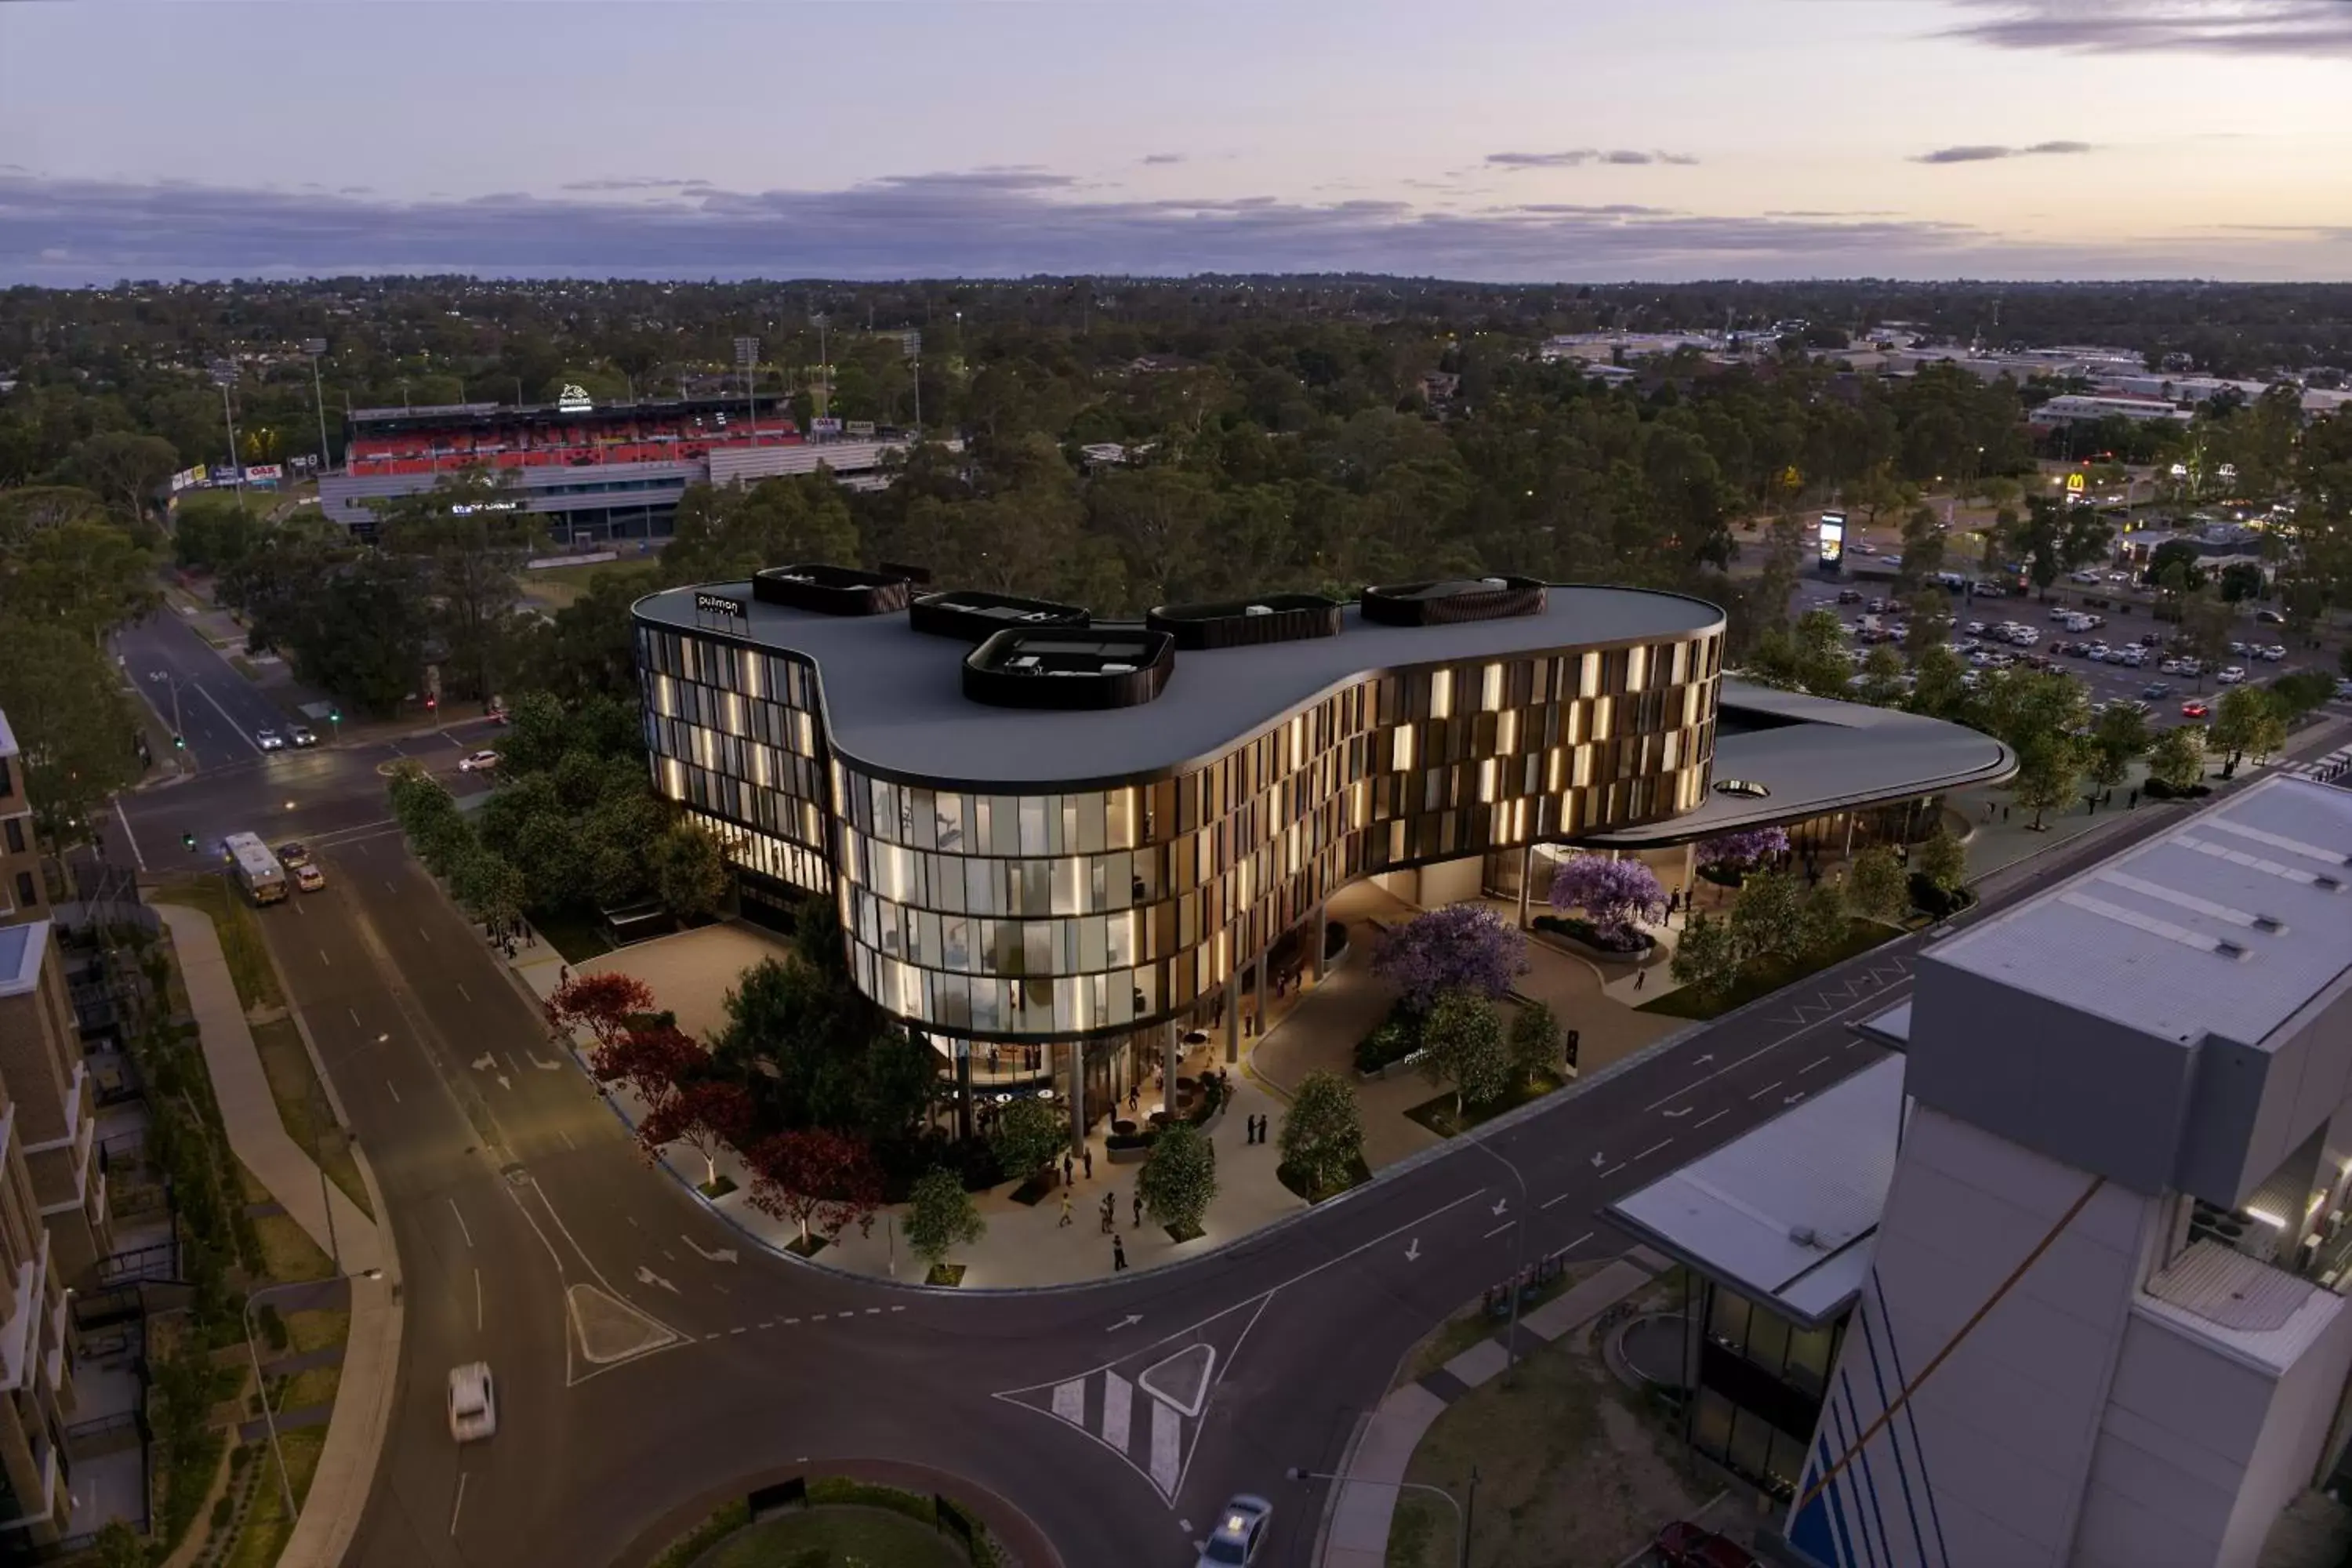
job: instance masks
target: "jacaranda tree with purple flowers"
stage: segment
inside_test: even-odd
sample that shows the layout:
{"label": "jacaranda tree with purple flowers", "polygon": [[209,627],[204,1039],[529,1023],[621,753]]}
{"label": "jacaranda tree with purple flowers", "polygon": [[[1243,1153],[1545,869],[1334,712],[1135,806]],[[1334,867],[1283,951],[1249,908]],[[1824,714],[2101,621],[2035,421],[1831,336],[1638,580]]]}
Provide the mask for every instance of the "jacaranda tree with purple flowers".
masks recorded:
{"label": "jacaranda tree with purple flowers", "polygon": [[1696,858],[1698,864],[1744,869],[1787,853],[1790,846],[1786,832],[1779,827],[1764,827],[1721,835],[1700,843]]}
{"label": "jacaranda tree with purple flowers", "polygon": [[1632,927],[1636,921],[1656,921],[1663,915],[1665,893],[1651,868],[1637,858],[1611,859],[1599,855],[1577,854],[1560,862],[1555,870],[1549,900],[1555,910],[1582,910],[1597,935],[1612,943],[1623,943],[1633,935]]}
{"label": "jacaranda tree with purple flowers", "polygon": [[1489,999],[1500,999],[1524,968],[1524,936],[1495,911],[1479,904],[1463,903],[1429,910],[1383,934],[1374,953],[1374,973],[1400,988],[1402,1004],[1411,1012],[1423,1015],[1446,993],[1462,990]]}

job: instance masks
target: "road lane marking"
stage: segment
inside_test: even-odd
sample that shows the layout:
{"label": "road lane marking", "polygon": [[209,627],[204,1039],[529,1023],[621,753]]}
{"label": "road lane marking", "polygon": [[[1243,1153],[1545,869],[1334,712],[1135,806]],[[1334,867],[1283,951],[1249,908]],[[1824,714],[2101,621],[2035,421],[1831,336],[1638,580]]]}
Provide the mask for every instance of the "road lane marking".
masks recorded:
{"label": "road lane marking", "polygon": [[1600,1179],[1604,1180],[1625,1169],[1625,1163],[1622,1162],[1601,1173]]}
{"label": "road lane marking", "polygon": [[1561,1254],[1574,1250],[1591,1239],[1595,1233],[1588,1232],[1557,1250]]}
{"label": "road lane marking", "polygon": [[1799,1069],[1801,1074],[1810,1072],[1826,1064],[1830,1058],[1825,1056]]}
{"label": "road lane marking", "polygon": [[331,962],[322,947],[319,951],[319,954],[322,967],[331,966]]}
{"label": "road lane marking", "polygon": [[880,1315],[881,1311],[881,1308],[877,1307],[866,1309],[866,1315]]}
{"label": "road lane marking", "polygon": [[138,870],[143,873],[148,869],[134,833],[123,810],[119,795],[113,805],[126,842],[131,849]]}
{"label": "road lane marking", "polygon": [[1173,1406],[1156,1399],[1151,1402],[1152,1413],[1150,1454],[1150,1469],[1151,1479],[1164,1497],[1171,1499],[1176,1495],[1181,1469],[1181,1419]]}
{"label": "road lane marking", "polygon": [[559,1135],[568,1150],[576,1151],[576,1145],[568,1131],[559,1127]]}
{"label": "road lane marking", "polygon": [[396,1104],[401,1102],[401,1098],[392,1081],[387,1079],[386,1084],[387,1090]]}
{"label": "road lane marking", "polygon": [[355,1007],[346,1008],[355,1027],[363,1026]]}
{"label": "road lane marking", "polygon": [[1482,1239],[1490,1239],[1512,1229],[1517,1223],[1516,1221],[1508,1221],[1486,1233]]}
{"label": "road lane marking", "polygon": [[420,923],[417,928],[420,937],[429,943],[431,940],[429,933]]}
{"label": "road lane marking", "polygon": [[242,741],[258,756],[263,754],[257,742],[238,726],[237,722],[198,680],[192,679],[189,683],[220,715],[238,740]]}
{"label": "road lane marking", "polygon": [[1751,1101],[1755,1100],[1778,1089],[1783,1080],[1775,1080],[1771,1083],[1767,1085],[1747,1097]]}
{"label": "road lane marking", "polygon": [[1573,1194],[1570,1192],[1565,1192],[1539,1205],[1539,1209],[1547,1210],[1559,1203],[1564,1202]]}
{"label": "road lane marking", "polygon": [[478,1268],[472,1270],[476,1300],[477,1314],[477,1329],[478,1333],[482,1329],[484,1310],[480,1274]]}
{"label": "road lane marking", "polygon": [[467,1478],[466,1473],[461,1470],[451,1513],[448,1532],[453,1538],[457,1532]]}
{"label": "road lane marking", "polygon": [[461,983],[453,983],[456,989],[463,1000],[470,1004],[470,996]]}
{"label": "road lane marking", "polygon": [[1728,1108],[1719,1110],[1703,1121],[1694,1125],[1692,1129],[1694,1132],[1729,1114]]}
{"label": "road lane marking", "polygon": [[1886,996],[1884,988],[1853,1002],[1844,1007],[1805,1024],[1785,1036],[1769,1042],[1745,1056],[1676,1089],[1643,1107],[1645,1113],[1670,1104],[1700,1087],[1776,1048],[1862,1007],[1885,1004]]}
{"label": "road lane marking", "polygon": [[1100,1431],[1104,1441],[1122,1453],[1127,1451],[1131,1439],[1132,1384],[1116,1373],[1106,1373]]}
{"label": "road lane marking", "polygon": [[746,1331],[745,1328],[741,1326],[738,1326],[730,1329],[729,1331],[731,1335],[740,1335]]}
{"label": "road lane marking", "polygon": [[388,879],[383,882],[388,892],[396,895],[399,889],[395,882]]}
{"label": "road lane marking", "polygon": [[1642,1160],[1668,1147],[1673,1142],[1673,1138],[1668,1138],[1641,1152],[1632,1158],[1635,1161]]}
{"label": "road lane marking", "polygon": [[471,1248],[473,1245],[469,1230],[463,1218],[462,1213],[456,1204],[453,1197],[446,1200],[457,1222],[467,1247]]}

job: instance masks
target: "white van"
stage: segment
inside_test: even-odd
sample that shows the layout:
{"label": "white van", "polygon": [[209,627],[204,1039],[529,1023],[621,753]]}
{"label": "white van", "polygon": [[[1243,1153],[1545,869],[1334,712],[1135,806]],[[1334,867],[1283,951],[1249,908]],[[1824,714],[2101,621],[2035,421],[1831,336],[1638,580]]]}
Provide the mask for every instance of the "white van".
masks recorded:
{"label": "white van", "polygon": [[487,1363],[478,1362],[454,1368],[448,1375],[448,1421],[452,1438],[459,1444],[492,1437],[497,1428],[497,1413],[493,1376]]}

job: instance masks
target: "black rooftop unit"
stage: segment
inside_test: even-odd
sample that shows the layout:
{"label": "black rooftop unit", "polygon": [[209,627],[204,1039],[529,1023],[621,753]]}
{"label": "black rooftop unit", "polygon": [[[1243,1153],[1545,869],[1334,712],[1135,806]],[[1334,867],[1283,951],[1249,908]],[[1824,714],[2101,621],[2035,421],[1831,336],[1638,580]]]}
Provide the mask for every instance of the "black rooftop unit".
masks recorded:
{"label": "black rooftop unit", "polygon": [[1517,576],[1493,576],[1481,578],[1367,586],[1360,604],[1364,619],[1382,625],[1407,626],[1447,625],[1524,616],[1542,613],[1547,602],[1547,586],[1539,580]]}
{"label": "black rooftop unit", "polygon": [[967,699],[993,706],[1037,710],[1106,710],[1139,706],[1157,698],[1175,667],[1175,645],[1169,634],[1147,629],[1090,629],[1082,627],[1014,628],[996,633],[966,656],[962,664],[962,689]]}
{"label": "black rooftop unit", "polygon": [[866,616],[896,613],[908,607],[909,587],[903,578],[887,574],[821,563],[798,563],[761,570],[752,578],[753,597],[760,601],[829,616]]}
{"label": "black rooftop unit", "polygon": [[957,590],[922,595],[909,606],[909,625],[916,631],[977,644],[1007,629],[1083,629],[1090,624],[1090,612],[1084,607],[979,590]]}
{"label": "black rooftop unit", "polygon": [[1147,613],[1148,626],[1172,636],[1179,649],[1190,651],[1263,645],[1339,635],[1342,627],[1341,604],[1320,595],[1290,593],[1220,603],[1161,605]]}

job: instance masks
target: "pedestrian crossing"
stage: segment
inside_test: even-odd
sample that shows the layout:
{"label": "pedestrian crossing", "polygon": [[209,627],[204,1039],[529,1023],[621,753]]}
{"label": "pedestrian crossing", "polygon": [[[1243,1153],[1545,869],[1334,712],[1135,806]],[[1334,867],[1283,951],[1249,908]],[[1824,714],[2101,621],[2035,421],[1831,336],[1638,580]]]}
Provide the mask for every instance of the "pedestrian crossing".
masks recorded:
{"label": "pedestrian crossing", "polygon": [[1111,1362],[1060,1380],[1001,1392],[995,1396],[1044,1414],[1112,1452],[1172,1507],[1210,1413],[1211,1398],[1229,1363],[1272,1296],[1270,1292]]}
{"label": "pedestrian crossing", "polygon": [[2305,777],[2320,783],[2352,788],[2352,747],[2345,747],[2314,761],[2290,764],[2283,770],[2290,775]]}

